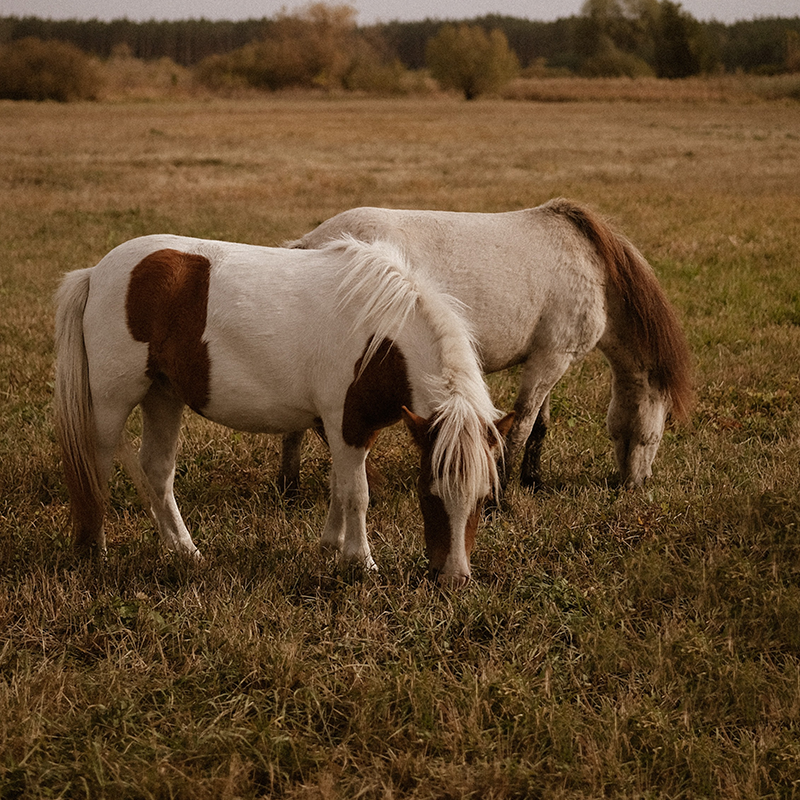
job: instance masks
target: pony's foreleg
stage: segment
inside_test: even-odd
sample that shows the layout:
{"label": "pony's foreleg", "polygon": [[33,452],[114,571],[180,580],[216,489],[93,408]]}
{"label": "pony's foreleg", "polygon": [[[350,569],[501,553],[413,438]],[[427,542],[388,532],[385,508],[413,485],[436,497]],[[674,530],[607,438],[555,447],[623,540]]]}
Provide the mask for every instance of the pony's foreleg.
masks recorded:
{"label": "pony's foreleg", "polygon": [[541,454],[543,445],[550,422],[550,405],[551,393],[548,393],[541,405],[528,438],[525,445],[520,474],[520,483],[527,488],[536,488],[541,485]]}
{"label": "pony's foreleg", "polygon": [[368,569],[376,569],[367,537],[366,516],[369,499],[369,492],[366,471],[367,450],[348,446],[340,441],[331,441],[332,460],[331,483],[331,503],[321,542],[323,549],[339,551],[342,563],[356,563]]}
{"label": "pony's foreleg", "polygon": [[289,497],[294,497],[299,494],[300,482],[301,449],[305,431],[297,431],[285,434],[282,438],[282,450],[279,483],[284,493]]}
{"label": "pony's foreleg", "polygon": [[142,441],[139,458],[146,481],[151,504],[151,512],[157,525],[161,542],[170,550],[193,556],[200,555],[182,519],[176,503],[173,491],[175,464],[183,407],[183,403],[169,388],[153,384],[141,404],[143,425],[142,432]]}

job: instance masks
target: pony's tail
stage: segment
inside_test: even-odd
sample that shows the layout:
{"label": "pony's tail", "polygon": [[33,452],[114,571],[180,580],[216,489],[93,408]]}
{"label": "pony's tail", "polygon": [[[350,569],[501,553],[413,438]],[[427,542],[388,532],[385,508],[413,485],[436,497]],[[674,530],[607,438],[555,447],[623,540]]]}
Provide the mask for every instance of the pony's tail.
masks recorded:
{"label": "pony's tail", "polygon": [[687,420],[693,401],[690,351],[676,313],[666,297],[650,265],[642,255],[627,239],[616,232],[603,220],[591,210],[565,199],[555,199],[545,204],[543,208],[568,219],[595,248],[606,269],[610,287],[619,299],[625,319],[636,341],[640,357],[649,372],[650,378],[658,388],[670,397],[673,415],[680,420]]}
{"label": "pony's tail", "polygon": [[65,477],[70,497],[74,544],[77,549],[87,549],[92,546],[103,547],[103,520],[106,494],[98,473],[95,438],[95,428],[89,384],[89,372],[83,334],[83,315],[89,292],[91,268],[71,272],[66,275],[56,295],[56,313],[55,336],[56,359],[54,405],[56,428],[63,459]]}

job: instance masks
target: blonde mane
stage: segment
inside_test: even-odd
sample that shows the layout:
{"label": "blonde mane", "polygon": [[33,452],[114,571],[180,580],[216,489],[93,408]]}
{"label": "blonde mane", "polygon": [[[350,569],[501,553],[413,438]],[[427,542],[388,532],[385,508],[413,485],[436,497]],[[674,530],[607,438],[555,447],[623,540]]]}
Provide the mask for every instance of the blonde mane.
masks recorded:
{"label": "blonde mane", "polygon": [[339,310],[355,310],[352,331],[365,326],[373,329],[371,341],[362,361],[362,371],[383,340],[396,338],[405,327],[410,317],[416,313],[427,328],[439,353],[441,368],[439,373],[426,375],[425,383],[433,401],[432,429],[437,433],[431,458],[433,471],[442,499],[462,497],[478,500],[489,490],[496,489],[499,479],[495,461],[488,442],[502,440],[494,423],[499,415],[490,398],[480,367],[475,339],[463,316],[463,304],[441,291],[432,280],[412,269],[400,247],[385,241],[366,243],[344,235],[323,248],[342,252],[345,256],[342,279],[337,298]]}

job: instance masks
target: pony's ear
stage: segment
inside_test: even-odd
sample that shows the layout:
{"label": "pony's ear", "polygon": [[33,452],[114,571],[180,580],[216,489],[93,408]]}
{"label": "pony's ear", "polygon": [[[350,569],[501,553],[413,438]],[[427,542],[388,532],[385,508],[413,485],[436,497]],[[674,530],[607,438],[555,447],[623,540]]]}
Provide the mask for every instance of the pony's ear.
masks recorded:
{"label": "pony's ear", "polygon": [[424,449],[429,446],[428,440],[429,420],[426,419],[416,414],[404,405],[401,410],[402,417],[416,444],[420,449]]}
{"label": "pony's ear", "polygon": [[506,437],[515,419],[515,412],[511,411],[495,423],[495,427],[502,437]]}

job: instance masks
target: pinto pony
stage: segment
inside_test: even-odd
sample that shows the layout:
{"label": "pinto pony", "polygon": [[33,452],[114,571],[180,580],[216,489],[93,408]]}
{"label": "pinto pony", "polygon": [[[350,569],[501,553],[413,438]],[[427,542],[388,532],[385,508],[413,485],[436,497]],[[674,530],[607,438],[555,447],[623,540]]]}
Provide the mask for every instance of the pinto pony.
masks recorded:
{"label": "pinto pony", "polygon": [[[489,373],[522,364],[520,384],[515,404],[516,415],[506,441],[505,469],[513,469],[522,450],[521,484],[534,487],[540,480],[541,447],[549,423],[550,391],[569,367],[597,346],[606,357],[612,370],[612,389],[607,421],[622,485],[637,488],[649,477],[669,413],[685,419],[691,403],[690,355],[680,325],[649,264],[635,247],[590,210],[565,199],[556,199],[536,208],[506,213],[476,213],[358,208],[339,213],[287,247],[316,248],[346,232],[365,241],[380,239],[396,243],[417,272],[426,275],[444,291],[461,301],[475,334],[483,369]],[[298,482],[301,433],[285,437],[282,470],[284,484],[292,489]]]}
{"label": "pinto pony", "polygon": [[309,252],[163,235],[136,238],[112,250],[96,267],[68,272],[57,295],[55,411],[71,505],[75,546],[79,549],[105,548],[104,509],[109,475],[126,420],[136,405],[141,406],[143,426],[139,459],[159,536],[166,548],[194,556],[198,551],[178,511],[173,492],[174,466],[184,405],[213,421],[244,431],[282,433],[323,426],[332,456],[330,507],[322,535],[323,548],[339,553],[342,560],[374,568],[366,531],[368,490],[364,461],[379,429],[404,419],[422,453],[419,490],[430,569],[442,580],[458,584],[470,578],[469,560],[483,500],[498,483],[496,459],[512,415],[500,421],[486,389],[472,338],[455,301],[440,292],[430,280],[411,271],[396,246],[381,242],[365,243],[346,237]]}

